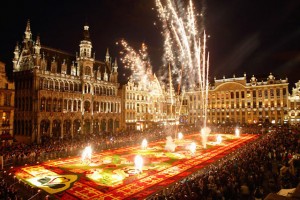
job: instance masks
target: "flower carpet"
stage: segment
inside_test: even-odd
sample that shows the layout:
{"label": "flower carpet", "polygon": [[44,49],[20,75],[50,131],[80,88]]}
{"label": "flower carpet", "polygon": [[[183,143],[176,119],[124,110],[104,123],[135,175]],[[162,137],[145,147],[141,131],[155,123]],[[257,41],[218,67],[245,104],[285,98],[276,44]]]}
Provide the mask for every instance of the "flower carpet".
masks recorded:
{"label": "flower carpet", "polygon": [[[249,135],[245,134],[238,138],[231,135],[220,134],[222,137],[222,144],[215,143],[216,139],[216,135],[210,135],[208,139],[207,148],[203,149],[201,143],[201,136],[195,134],[187,136],[181,140],[174,140],[176,147],[174,152],[165,150],[166,141],[162,141],[150,143],[147,148],[143,149],[139,146],[129,147],[106,151],[93,154],[89,162],[83,162],[80,157],[74,157],[63,159],[53,160],[36,165],[19,167],[14,169],[15,176],[22,181],[39,188],[59,199],[68,200],[91,199],[117,200],[122,199],[143,199],[168,186],[198,171],[211,163],[216,161],[225,156],[249,142],[256,139],[258,135]],[[134,157],[139,154],[143,159],[143,166],[142,171],[136,171],[134,164]],[[195,153],[191,153],[189,146],[192,142],[196,143],[196,149]]]}

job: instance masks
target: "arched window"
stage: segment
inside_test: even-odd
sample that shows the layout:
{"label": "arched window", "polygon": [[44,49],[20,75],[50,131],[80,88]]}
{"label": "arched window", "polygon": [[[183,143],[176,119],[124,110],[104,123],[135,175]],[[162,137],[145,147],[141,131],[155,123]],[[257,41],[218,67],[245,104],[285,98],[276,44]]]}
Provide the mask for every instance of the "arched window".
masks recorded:
{"label": "arched window", "polygon": [[44,87],[43,85],[44,90],[45,89],[48,89],[48,80],[45,79],[43,82]]}
{"label": "arched window", "polygon": [[57,99],[55,97],[53,100],[53,109],[52,107],[53,112],[57,112]]}
{"label": "arched window", "polygon": [[49,88],[51,91],[54,87],[53,86],[53,80],[49,80]]}
{"label": "arched window", "polygon": [[54,82],[54,86],[55,90],[57,90],[58,92],[59,88],[59,82],[57,80]]}
{"label": "arched window", "polygon": [[39,82],[39,88],[42,89],[43,89],[43,79],[40,79]]}
{"label": "arched window", "polygon": [[71,81],[70,86],[70,91],[72,91],[73,93],[74,89],[74,85]]}
{"label": "arched window", "polygon": [[67,82],[65,82],[65,88],[64,86],[65,91],[69,91],[69,83]]}
{"label": "arched window", "polygon": [[50,112],[51,110],[51,103],[52,99],[50,98],[47,99],[46,112]]}
{"label": "arched window", "polygon": [[89,101],[85,101],[84,104],[84,112],[90,112],[90,102]]}
{"label": "arched window", "polygon": [[45,97],[42,97],[41,100],[40,106],[40,110],[41,112],[45,111],[45,100],[46,102]]}

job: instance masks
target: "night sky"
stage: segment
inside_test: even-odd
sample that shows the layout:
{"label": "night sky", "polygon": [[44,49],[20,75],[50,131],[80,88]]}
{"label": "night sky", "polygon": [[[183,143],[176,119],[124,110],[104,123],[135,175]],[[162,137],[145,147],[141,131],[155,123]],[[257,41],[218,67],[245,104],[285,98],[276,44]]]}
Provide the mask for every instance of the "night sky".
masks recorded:
{"label": "night sky", "polygon": [[[132,46],[139,48],[143,41],[148,45],[151,61],[155,71],[162,65],[161,58],[163,54],[163,39],[156,12],[154,0],[110,0],[86,1],[30,0],[26,1],[8,1],[2,3],[0,15],[0,61],[5,62],[11,74],[13,53],[17,41],[21,42],[23,37],[27,20],[30,19],[33,39],[40,35],[41,43],[47,46],[66,51],[74,54],[79,51],[79,44],[82,37],[83,25],[87,22],[90,27],[90,31],[93,47],[97,60],[104,60],[106,49],[109,48],[112,58],[119,57],[119,48],[115,43],[122,38],[126,39]],[[266,78],[271,71],[277,79],[289,78],[290,88],[300,79],[300,0],[195,0],[198,11],[202,9],[201,5],[205,5],[205,21],[206,31],[210,37],[207,44],[210,55],[210,77],[222,78],[224,74],[227,77],[242,76],[245,71],[249,79],[253,74],[258,78]],[[122,65],[119,61],[119,69]],[[158,25],[154,26],[155,21]]]}

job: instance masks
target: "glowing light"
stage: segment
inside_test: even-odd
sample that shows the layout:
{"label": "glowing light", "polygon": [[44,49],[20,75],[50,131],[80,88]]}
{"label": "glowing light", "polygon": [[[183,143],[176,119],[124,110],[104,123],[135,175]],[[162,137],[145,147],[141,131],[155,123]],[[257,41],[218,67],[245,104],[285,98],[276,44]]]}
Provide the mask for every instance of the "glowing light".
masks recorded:
{"label": "glowing light", "polygon": [[191,154],[194,154],[196,150],[196,145],[193,141],[190,145],[190,150]]}
{"label": "glowing light", "polygon": [[135,168],[137,172],[142,172],[143,164],[143,159],[140,155],[136,155],[135,158],[134,162],[135,164]]}
{"label": "glowing light", "polygon": [[216,142],[217,144],[221,144],[222,142],[222,136],[220,135],[217,136],[217,141]]}
{"label": "glowing light", "polygon": [[142,43],[141,47],[142,48],[137,51],[132,47],[130,46],[126,40],[122,39],[118,44],[123,48],[120,53],[122,57],[121,58],[121,62],[124,64],[125,68],[130,69],[132,72],[132,77],[134,81],[140,81],[144,83],[150,82],[149,81],[149,74],[152,74],[152,67],[148,54],[148,49],[145,43]]}
{"label": "glowing light", "polygon": [[178,134],[178,139],[181,140],[183,139],[183,135],[180,131]]}
{"label": "glowing light", "polygon": [[83,151],[81,159],[82,159],[82,162],[90,162],[91,160],[92,154],[92,150],[91,146],[86,146],[88,147],[85,147],[84,151]]}
{"label": "glowing light", "polygon": [[[207,115],[208,95],[209,81],[208,83],[209,61],[209,55],[206,51],[206,39],[207,37],[204,28],[203,22],[204,18],[201,11],[201,16],[197,13],[195,13],[195,9],[192,0],[186,1],[182,1],[168,0],[164,1],[160,0],[155,0],[156,7],[163,29],[162,33],[164,37],[164,55],[163,60],[165,68],[169,63],[172,67],[172,77],[177,79],[174,81],[183,87],[181,88],[192,88],[199,91],[202,101],[200,101],[200,116],[203,116],[202,123],[203,121],[203,127],[206,127]],[[167,80],[169,76],[168,70],[162,67],[161,70],[163,79]],[[200,27],[198,24],[197,19],[200,20]]]}
{"label": "glowing light", "polygon": [[211,131],[211,129],[207,127],[205,127],[201,129],[202,144],[203,148],[206,149],[207,145],[207,140],[209,135]]}
{"label": "glowing light", "polygon": [[143,148],[141,149],[146,149],[148,147],[148,143],[146,139],[143,139],[141,147]]}
{"label": "glowing light", "polygon": [[240,137],[240,131],[237,127],[235,130],[235,135],[236,137]]}
{"label": "glowing light", "polygon": [[165,150],[170,152],[174,152],[176,147],[176,145],[173,140],[171,136],[168,136],[166,139],[166,141]]}

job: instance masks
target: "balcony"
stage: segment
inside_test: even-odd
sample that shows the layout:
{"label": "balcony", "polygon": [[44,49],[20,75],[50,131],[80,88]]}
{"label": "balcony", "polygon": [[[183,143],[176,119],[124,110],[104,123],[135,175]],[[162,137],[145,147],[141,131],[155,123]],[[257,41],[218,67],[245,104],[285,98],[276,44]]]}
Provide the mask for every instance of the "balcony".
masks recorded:
{"label": "balcony", "polygon": [[5,127],[9,127],[10,125],[10,123],[4,123],[0,126]]}

